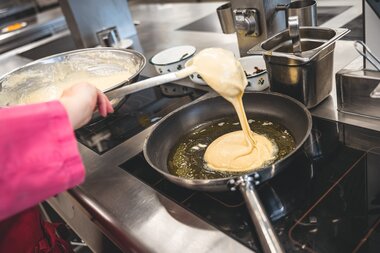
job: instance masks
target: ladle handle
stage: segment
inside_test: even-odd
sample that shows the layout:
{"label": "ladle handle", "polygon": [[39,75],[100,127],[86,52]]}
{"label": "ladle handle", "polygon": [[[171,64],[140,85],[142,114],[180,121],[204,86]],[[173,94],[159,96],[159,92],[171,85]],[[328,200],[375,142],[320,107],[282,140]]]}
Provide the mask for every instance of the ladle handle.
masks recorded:
{"label": "ladle handle", "polygon": [[179,71],[162,75],[161,75],[143,80],[138,82],[115,89],[105,93],[109,100],[110,100],[121,97],[146,89],[157,86],[162,84],[167,83],[184,78],[195,72],[195,69],[191,67],[187,67]]}
{"label": "ladle handle", "polygon": [[254,184],[254,180],[250,177],[242,177],[240,182],[238,186],[245,200],[249,212],[252,220],[256,229],[262,248],[265,253],[283,253],[285,252],[280,243],[275,231],[274,230],[261,202],[256,192]]}
{"label": "ladle handle", "polygon": [[300,33],[298,16],[291,16],[288,18],[289,34],[289,35],[292,41],[293,52],[295,55],[300,56],[302,52],[301,42]]}

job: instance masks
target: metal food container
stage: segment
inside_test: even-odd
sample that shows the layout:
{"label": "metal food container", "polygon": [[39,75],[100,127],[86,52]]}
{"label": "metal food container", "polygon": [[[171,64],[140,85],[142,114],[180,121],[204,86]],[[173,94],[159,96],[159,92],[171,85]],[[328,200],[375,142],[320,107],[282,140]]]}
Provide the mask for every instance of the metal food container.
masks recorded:
{"label": "metal food container", "polygon": [[288,95],[300,101],[308,108],[313,108],[325,99],[330,93],[332,89],[333,73],[333,53],[335,46],[335,42],[350,31],[347,29],[336,29],[313,27],[301,27],[299,31],[300,32],[302,53],[295,55],[293,51],[292,41],[289,35],[289,31],[285,30],[277,34],[251,49],[247,54],[262,54],[266,63],[270,84],[270,90]]}
{"label": "metal food container", "polygon": [[346,113],[380,119],[380,72],[372,70],[355,70],[343,69],[336,74],[337,96],[337,101],[338,111]]}

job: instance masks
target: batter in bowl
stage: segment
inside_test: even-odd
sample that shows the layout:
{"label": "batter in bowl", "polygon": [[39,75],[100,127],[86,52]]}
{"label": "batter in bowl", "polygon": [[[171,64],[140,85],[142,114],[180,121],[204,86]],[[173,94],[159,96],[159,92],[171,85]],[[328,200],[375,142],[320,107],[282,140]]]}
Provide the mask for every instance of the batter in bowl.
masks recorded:
{"label": "batter in bowl", "polygon": [[[129,79],[129,78],[134,73],[127,71],[123,71],[107,76],[95,76],[88,72],[83,71],[71,73],[65,76],[60,80],[53,82],[48,86],[43,88],[37,89],[31,92],[22,94],[16,102],[16,104],[30,104],[58,99],[62,94],[63,90],[68,88],[77,83],[81,83],[85,82],[90,83],[97,87],[100,90],[104,90],[115,85]],[[25,79],[27,80],[27,76]]]}

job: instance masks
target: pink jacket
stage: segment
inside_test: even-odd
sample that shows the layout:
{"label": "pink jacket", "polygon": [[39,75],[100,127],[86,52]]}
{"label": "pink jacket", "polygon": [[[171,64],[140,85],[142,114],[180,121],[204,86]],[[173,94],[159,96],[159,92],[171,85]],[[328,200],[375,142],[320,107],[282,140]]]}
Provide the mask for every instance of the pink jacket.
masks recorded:
{"label": "pink jacket", "polygon": [[7,218],[48,198],[58,193],[66,190],[84,181],[85,171],[78,150],[77,143],[65,109],[58,101],[0,109],[0,220]]}

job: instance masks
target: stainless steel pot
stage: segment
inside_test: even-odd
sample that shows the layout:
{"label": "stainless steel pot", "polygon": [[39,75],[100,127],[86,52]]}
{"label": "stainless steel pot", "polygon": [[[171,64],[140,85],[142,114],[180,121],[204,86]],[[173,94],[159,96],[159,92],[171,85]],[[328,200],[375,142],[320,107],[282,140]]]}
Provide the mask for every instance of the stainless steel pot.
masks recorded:
{"label": "stainless steel pot", "polygon": [[333,53],[335,46],[335,42],[350,31],[347,29],[337,29],[310,27],[300,27],[301,46],[302,50],[301,53],[294,54],[293,51],[292,41],[287,30],[277,34],[251,49],[248,54],[262,54],[266,63],[270,84],[270,90],[288,95],[300,101],[308,108],[315,107],[329,95],[332,89],[333,67]]}

